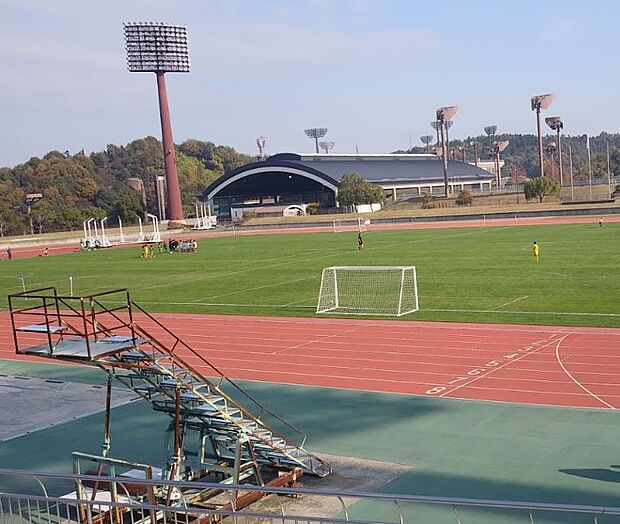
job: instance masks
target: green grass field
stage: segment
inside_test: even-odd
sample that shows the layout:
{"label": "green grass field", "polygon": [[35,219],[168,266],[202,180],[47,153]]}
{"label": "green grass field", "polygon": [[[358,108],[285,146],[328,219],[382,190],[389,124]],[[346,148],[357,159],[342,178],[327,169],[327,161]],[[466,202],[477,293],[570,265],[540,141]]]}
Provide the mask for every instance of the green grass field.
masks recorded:
{"label": "green grass field", "polygon": [[[200,240],[198,253],[161,254],[150,260],[141,260],[140,246],[0,262],[1,305],[6,308],[6,294],[22,290],[17,274],[22,273],[28,288],[53,285],[62,293],[69,293],[69,275],[74,274],[74,294],[84,294],[124,287],[131,290],[134,299],[148,310],[182,312],[314,316],[322,268],[334,265],[416,265],[421,311],[401,318],[427,320],[602,326],[620,326],[620,224],[608,223],[603,229],[594,224],[392,231],[372,231],[365,233],[365,251],[357,251],[356,233],[237,236]],[[542,247],[539,264],[532,262],[531,245],[535,239]]]}

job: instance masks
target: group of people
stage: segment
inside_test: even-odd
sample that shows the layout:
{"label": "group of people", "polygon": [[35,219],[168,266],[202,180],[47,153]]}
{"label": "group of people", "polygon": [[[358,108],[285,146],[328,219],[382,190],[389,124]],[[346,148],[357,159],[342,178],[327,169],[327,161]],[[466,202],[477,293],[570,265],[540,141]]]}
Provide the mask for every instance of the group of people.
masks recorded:
{"label": "group of people", "polygon": [[197,241],[192,239],[182,240],[169,239],[167,243],[161,242],[157,243],[157,245],[151,244],[143,244],[141,248],[141,258],[146,259],[154,258],[153,257],[156,251],[161,254],[166,252],[170,254],[178,252],[196,252],[198,246]]}
{"label": "group of people", "polygon": [[89,240],[80,239],[80,251],[82,252],[86,252],[91,251],[94,249],[98,249],[102,247],[100,242],[99,239],[95,239],[91,244],[91,241]]}

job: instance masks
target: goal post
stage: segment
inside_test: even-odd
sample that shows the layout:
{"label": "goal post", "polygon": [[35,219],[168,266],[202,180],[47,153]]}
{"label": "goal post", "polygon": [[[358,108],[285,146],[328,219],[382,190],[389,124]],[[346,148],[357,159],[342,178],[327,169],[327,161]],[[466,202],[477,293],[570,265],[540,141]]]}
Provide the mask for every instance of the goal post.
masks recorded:
{"label": "goal post", "polygon": [[400,316],[419,311],[416,266],[333,266],[323,269],[316,314],[374,315],[389,316]]}

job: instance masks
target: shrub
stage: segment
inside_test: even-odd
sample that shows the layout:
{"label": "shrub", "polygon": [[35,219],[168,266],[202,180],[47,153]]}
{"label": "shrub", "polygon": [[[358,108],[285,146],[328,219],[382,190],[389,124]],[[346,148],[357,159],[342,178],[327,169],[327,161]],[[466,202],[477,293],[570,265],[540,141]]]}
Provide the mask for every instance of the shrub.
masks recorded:
{"label": "shrub", "polygon": [[423,199],[422,201],[421,208],[424,209],[433,209],[437,207],[437,205],[436,198],[431,194],[425,194]]}

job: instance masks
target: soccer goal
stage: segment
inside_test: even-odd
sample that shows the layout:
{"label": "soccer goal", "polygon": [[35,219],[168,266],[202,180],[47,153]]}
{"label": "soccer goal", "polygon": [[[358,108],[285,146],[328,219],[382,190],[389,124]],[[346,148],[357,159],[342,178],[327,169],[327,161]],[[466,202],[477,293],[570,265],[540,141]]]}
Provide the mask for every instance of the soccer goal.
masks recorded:
{"label": "soccer goal", "polygon": [[323,269],[318,303],[316,314],[328,313],[335,314],[400,316],[419,310],[418,301],[416,268],[412,266],[335,266]]}

